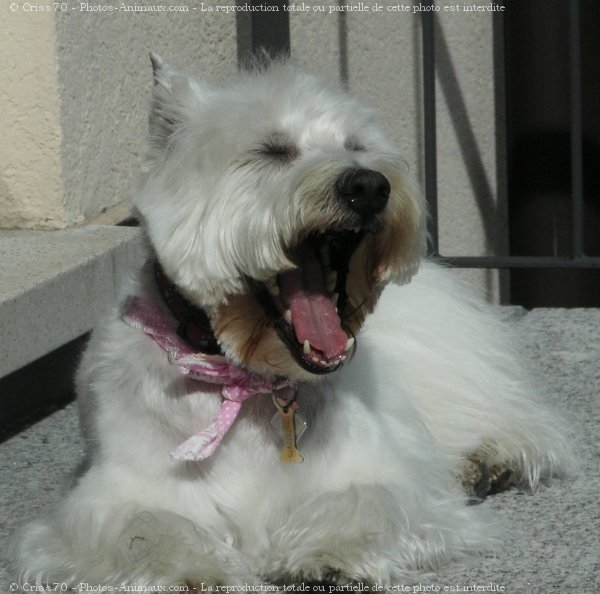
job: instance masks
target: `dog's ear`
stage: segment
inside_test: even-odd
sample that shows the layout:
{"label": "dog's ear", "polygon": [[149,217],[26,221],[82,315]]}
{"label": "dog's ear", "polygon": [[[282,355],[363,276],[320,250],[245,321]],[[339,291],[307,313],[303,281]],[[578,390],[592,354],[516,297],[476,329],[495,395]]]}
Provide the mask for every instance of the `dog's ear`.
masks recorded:
{"label": "dog's ear", "polygon": [[179,76],[185,77],[185,75],[169,65],[165,63],[161,56],[156,53],[151,51],[149,55],[152,67],[154,84],[162,87],[168,91],[171,91],[172,87],[172,78]]}
{"label": "dog's ear", "polygon": [[173,134],[192,118],[200,103],[200,85],[184,73],[170,66],[156,53],[150,51],[150,58],[152,66],[154,82],[149,120],[151,153],[162,152],[170,141]]}

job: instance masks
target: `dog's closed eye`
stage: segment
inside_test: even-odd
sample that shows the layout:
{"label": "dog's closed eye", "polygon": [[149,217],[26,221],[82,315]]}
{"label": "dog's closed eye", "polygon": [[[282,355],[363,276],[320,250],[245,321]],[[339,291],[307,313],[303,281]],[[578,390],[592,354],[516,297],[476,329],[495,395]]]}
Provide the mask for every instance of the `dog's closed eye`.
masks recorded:
{"label": "dog's closed eye", "polygon": [[282,164],[286,164],[296,159],[300,156],[300,149],[288,138],[284,135],[278,134],[274,134],[272,137],[259,145],[255,152],[262,157],[267,158]]}
{"label": "dog's closed eye", "polygon": [[344,146],[346,150],[358,152],[362,152],[366,150],[366,148],[355,136],[351,136],[345,139]]}

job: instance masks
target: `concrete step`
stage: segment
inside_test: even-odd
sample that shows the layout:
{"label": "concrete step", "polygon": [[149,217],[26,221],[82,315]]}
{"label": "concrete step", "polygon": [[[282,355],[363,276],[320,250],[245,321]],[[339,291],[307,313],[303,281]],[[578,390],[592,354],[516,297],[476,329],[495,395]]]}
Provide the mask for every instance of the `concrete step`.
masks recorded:
{"label": "concrete step", "polygon": [[138,228],[114,226],[92,225],[72,229],[45,231],[15,230],[0,230],[0,378],[12,372],[84,334],[92,328],[99,314],[111,304],[115,296],[120,273],[131,258],[139,258],[142,251],[142,233]]}

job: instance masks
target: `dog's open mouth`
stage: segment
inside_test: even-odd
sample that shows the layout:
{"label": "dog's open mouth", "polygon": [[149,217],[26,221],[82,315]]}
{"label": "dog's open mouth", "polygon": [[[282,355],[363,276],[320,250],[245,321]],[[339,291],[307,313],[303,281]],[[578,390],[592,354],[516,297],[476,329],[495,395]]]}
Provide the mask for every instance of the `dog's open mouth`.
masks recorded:
{"label": "dog's open mouth", "polygon": [[259,301],[273,322],[280,337],[298,364],[307,371],[314,374],[324,374],[334,371],[340,367],[352,351],[355,341],[347,327],[349,315],[349,303],[346,284],[351,257],[367,233],[365,229],[315,232],[310,233],[291,250],[290,258],[298,268],[280,273],[263,283],[256,281],[252,282],[253,289]]}

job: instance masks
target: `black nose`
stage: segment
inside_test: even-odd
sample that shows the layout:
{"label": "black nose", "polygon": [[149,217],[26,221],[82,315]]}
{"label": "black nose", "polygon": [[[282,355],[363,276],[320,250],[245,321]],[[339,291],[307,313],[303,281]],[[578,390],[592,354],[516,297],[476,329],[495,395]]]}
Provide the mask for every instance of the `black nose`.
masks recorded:
{"label": "black nose", "polygon": [[391,189],[390,184],[386,177],[377,171],[360,168],[352,168],[344,171],[338,178],[336,182],[336,188],[341,199],[355,212],[360,215],[364,222],[368,221],[384,209],[388,201]]}

